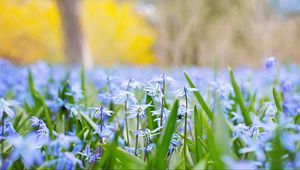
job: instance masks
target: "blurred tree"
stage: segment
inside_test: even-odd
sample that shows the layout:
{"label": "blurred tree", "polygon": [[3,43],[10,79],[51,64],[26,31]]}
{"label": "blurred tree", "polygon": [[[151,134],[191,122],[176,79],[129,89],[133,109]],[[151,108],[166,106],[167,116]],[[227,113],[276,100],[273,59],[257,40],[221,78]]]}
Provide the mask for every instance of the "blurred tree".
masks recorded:
{"label": "blurred tree", "polygon": [[[15,62],[24,63],[31,63],[38,59],[45,59],[51,62],[66,62],[64,55],[63,41],[68,42],[65,46],[65,54],[69,54],[69,63],[76,62],[82,59],[81,57],[88,54],[88,48],[84,47],[90,45],[93,58],[95,62],[103,64],[112,64],[116,63],[125,64],[145,64],[154,62],[155,58],[151,48],[154,43],[155,37],[155,33],[153,29],[142,16],[135,12],[135,8],[134,3],[126,1],[118,2],[114,0],[60,0],[61,2],[57,0],[0,0],[0,57],[5,57],[11,59]],[[64,2],[66,4],[61,4],[58,9],[58,3]],[[68,17],[74,17],[69,20]]]}
{"label": "blurred tree", "polygon": [[64,58],[62,53],[63,49],[61,41],[61,36],[58,11],[54,3],[49,0],[42,0],[44,1],[36,0],[25,1],[15,0],[1,0],[0,5],[0,57],[8,58],[18,63],[30,63],[40,58],[46,59],[51,62],[55,61],[58,62],[62,62]]}
{"label": "blurred tree", "polygon": [[60,14],[61,21],[64,35],[65,53],[65,55],[67,59],[67,63],[72,65],[76,64],[75,65],[83,63],[86,67],[91,67],[92,65],[92,59],[84,35],[82,31],[80,17],[80,8],[81,4],[80,0],[56,0]]}
{"label": "blurred tree", "polygon": [[94,58],[98,63],[115,64],[150,64],[155,62],[155,58],[152,47],[154,45],[156,32],[154,30],[141,15],[136,12],[135,5],[132,1],[126,1],[118,2],[114,0],[83,0],[83,16],[84,28],[91,46],[93,56],[98,56]]}

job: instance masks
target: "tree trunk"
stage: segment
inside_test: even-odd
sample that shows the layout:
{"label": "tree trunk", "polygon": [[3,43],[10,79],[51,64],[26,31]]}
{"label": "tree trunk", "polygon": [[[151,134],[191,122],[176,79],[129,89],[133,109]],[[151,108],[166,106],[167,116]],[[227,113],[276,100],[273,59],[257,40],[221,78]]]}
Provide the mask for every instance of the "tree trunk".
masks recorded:
{"label": "tree trunk", "polygon": [[87,43],[83,34],[80,19],[80,1],[78,0],[56,0],[58,8],[60,15],[63,33],[64,39],[64,47],[66,60],[68,64],[73,65],[77,65],[82,64],[86,67],[92,67],[92,60],[89,48],[88,47]]}

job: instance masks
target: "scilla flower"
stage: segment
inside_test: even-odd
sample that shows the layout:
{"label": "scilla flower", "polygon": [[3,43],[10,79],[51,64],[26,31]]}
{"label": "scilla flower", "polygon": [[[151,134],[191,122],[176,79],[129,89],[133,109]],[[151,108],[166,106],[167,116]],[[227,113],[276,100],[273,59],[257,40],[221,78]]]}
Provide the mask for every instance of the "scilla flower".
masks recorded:
{"label": "scilla flower", "polygon": [[275,57],[269,57],[265,62],[265,67],[268,69],[270,69],[274,67],[276,63],[276,61]]}
{"label": "scilla flower", "polygon": [[0,119],[2,119],[4,112],[8,117],[13,118],[15,116],[15,112],[10,108],[19,104],[19,103],[13,100],[6,100],[2,98],[0,98]]}

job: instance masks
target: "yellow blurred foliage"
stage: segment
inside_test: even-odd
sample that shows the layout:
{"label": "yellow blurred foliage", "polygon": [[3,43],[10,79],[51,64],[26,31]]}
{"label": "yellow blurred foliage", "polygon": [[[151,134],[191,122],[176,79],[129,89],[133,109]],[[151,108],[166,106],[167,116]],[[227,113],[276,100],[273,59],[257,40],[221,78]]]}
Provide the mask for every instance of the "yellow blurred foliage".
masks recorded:
{"label": "yellow blurred foliage", "polygon": [[58,12],[54,3],[48,0],[30,0],[26,1],[10,0],[1,0],[0,5],[0,56],[7,58],[19,63],[29,63],[39,58],[47,59],[49,61],[62,61],[62,46]]}
{"label": "yellow blurred foliage", "polygon": [[95,60],[99,63],[103,63],[112,64],[118,62],[120,63],[141,64],[153,63],[155,58],[150,48],[151,48],[154,42],[155,34],[153,30],[141,16],[135,13],[134,9],[134,5],[130,2],[117,3],[113,0],[85,0],[83,7],[83,20],[85,31],[89,40],[93,56],[96,56]]}
{"label": "yellow blurred foliage", "polygon": [[[94,58],[97,63],[106,64],[121,63],[142,64],[154,62],[154,56],[151,49],[154,42],[155,34],[153,30],[141,16],[135,13],[133,4],[129,2],[123,3],[118,3],[113,0],[84,0],[82,4],[82,17],[84,32],[86,35]],[[1,0],[0,5],[0,57],[5,57],[20,63],[30,63],[41,58],[51,62],[61,62],[64,60],[63,55],[63,42],[59,14],[54,0]]]}

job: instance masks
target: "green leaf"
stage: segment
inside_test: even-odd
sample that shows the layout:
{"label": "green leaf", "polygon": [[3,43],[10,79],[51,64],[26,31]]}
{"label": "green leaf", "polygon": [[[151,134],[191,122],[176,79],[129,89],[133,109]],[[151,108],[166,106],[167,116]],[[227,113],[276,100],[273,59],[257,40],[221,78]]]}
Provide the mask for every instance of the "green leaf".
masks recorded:
{"label": "green leaf", "polygon": [[45,105],[44,99],[43,98],[35,88],[33,77],[31,70],[29,70],[28,75],[28,80],[29,90],[32,97],[34,101],[34,111],[35,111],[42,106]]}
{"label": "green leaf", "polygon": [[238,84],[234,76],[233,72],[231,68],[228,68],[230,76],[231,82],[232,85],[235,93],[235,99],[238,104],[239,104],[242,114],[243,117],[246,125],[248,126],[252,124],[252,122],[249,111],[248,110],[245,105],[243,96],[240,89]]}
{"label": "green leaf", "polygon": [[82,117],[88,124],[88,125],[94,129],[94,130],[97,129],[97,126],[95,122],[89,117],[85,114],[80,111],[79,112],[79,113]]}
{"label": "green leaf", "polygon": [[281,98],[275,87],[274,86],[272,90],[274,99],[277,109],[278,112],[282,111]]}
{"label": "green leaf", "polygon": [[47,126],[49,129],[50,134],[51,138],[54,138],[53,132],[53,128],[51,123],[51,119],[50,112],[49,112],[44,100],[44,99],[40,94],[35,88],[34,82],[32,74],[32,73],[29,69],[28,77],[28,81],[30,93],[34,101],[34,104],[33,109],[31,109],[32,112],[36,112],[37,111],[41,108],[43,108],[42,110],[44,114],[43,116],[44,116],[46,120],[45,122]]}
{"label": "green leaf", "polygon": [[194,111],[194,125],[195,141],[196,149],[194,151],[196,152],[194,153],[196,157],[196,163],[200,162],[201,156],[202,151],[203,153],[201,143],[198,138],[198,137],[202,138],[203,125],[201,121],[201,116],[198,112],[196,105],[195,104]]}
{"label": "green leaf", "polygon": [[84,105],[85,109],[87,109],[88,102],[87,101],[86,85],[85,82],[85,72],[84,65],[82,65],[81,70],[81,87],[83,95]]}
{"label": "green leaf", "polygon": [[118,133],[117,131],[113,141],[106,147],[104,153],[101,157],[100,161],[95,165],[94,169],[98,169],[102,168],[106,170],[114,169],[115,163],[116,163],[116,159],[115,154],[114,154],[118,145]]}
{"label": "green leaf", "polygon": [[159,139],[156,151],[155,160],[155,164],[154,162],[155,169],[166,169],[167,163],[167,161],[165,160],[173,134],[175,130],[178,108],[179,103],[177,99],[176,100],[174,104],[170,113],[162,134]]}
{"label": "green leaf", "polygon": [[48,109],[46,105],[44,105],[44,109],[45,115],[44,114],[46,121],[45,122],[47,126],[49,129],[50,134],[51,138],[54,138],[53,131],[53,127],[51,123],[51,119],[50,112],[49,113]]}
{"label": "green leaf", "polygon": [[[148,122],[148,128],[151,130],[153,130],[157,128],[157,122],[154,121],[154,117],[152,116],[151,111],[155,110],[154,106],[151,106],[146,109],[146,114]],[[154,104],[153,100],[151,96],[147,95],[146,98],[146,104],[152,104],[152,105]]]}
{"label": "green leaf", "polygon": [[[118,149],[117,147],[114,153],[116,157],[121,163],[124,166],[131,169],[144,169],[146,165],[143,161],[133,155],[129,154],[128,152],[123,149],[118,147]],[[130,165],[125,165],[128,164]]]}
{"label": "green leaf", "polygon": [[272,150],[270,154],[271,160],[270,170],[271,169],[284,169],[283,166],[283,162],[282,158],[284,155],[285,154],[284,149],[281,143],[280,135],[280,131],[277,127],[276,132],[276,134],[272,141]]}
{"label": "green leaf", "polygon": [[[209,118],[211,119],[209,120],[213,120],[214,116],[213,112],[210,109],[205,102],[200,92],[199,91],[195,91],[193,92],[197,100],[204,110]],[[196,86],[195,86],[190,78],[186,72],[184,72],[185,77],[191,88],[196,88]]]}

